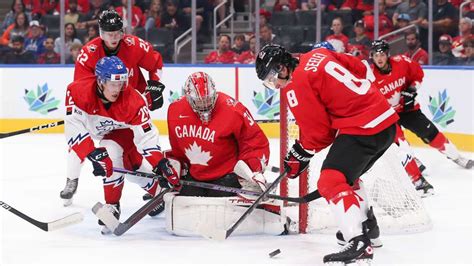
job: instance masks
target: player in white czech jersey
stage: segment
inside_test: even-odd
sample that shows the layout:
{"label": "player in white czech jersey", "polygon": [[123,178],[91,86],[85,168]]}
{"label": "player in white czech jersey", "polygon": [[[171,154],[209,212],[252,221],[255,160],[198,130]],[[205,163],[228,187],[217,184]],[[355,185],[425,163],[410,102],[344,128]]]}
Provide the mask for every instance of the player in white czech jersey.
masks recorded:
{"label": "player in white czech jersey", "polygon": [[[164,158],[160,149],[157,131],[150,119],[147,103],[143,96],[128,84],[128,75],[124,63],[116,56],[102,58],[96,65],[95,75],[75,81],[68,86],[65,103],[66,107],[65,132],[69,147],[67,171],[68,178],[74,179],[79,176],[83,163],[86,158],[92,162],[94,176],[103,176],[103,186],[106,205],[114,214],[118,218],[120,214],[120,201],[124,180],[123,174],[113,173],[113,166],[128,168],[124,163],[124,155],[128,151],[134,149],[144,156],[139,170],[151,173],[152,171],[169,179],[174,186],[179,182],[176,171],[170,166],[168,159]],[[155,195],[159,184],[153,179],[126,176],[129,180],[139,185],[151,195]],[[133,130],[133,140],[123,141],[128,135],[120,134],[127,129]],[[96,147],[92,139],[98,140],[100,146]]]}

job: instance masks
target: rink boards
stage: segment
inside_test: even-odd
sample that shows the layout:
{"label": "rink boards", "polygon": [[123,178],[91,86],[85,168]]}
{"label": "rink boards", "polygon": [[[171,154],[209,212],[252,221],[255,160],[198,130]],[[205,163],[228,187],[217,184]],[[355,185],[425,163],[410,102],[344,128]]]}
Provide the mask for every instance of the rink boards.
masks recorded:
{"label": "rink boards", "polygon": [[[72,80],[73,76],[73,66],[54,66],[50,67],[38,66],[11,66],[1,65],[0,70],[0,132],[7,132],[63,119],[65,112],[64,105],[65,89]],[[418,95],[418,100],[426,116],[434,121],[440,130],[446,133],[451,140],[461,149],[474,152],[474,68],[464,67],[449,68],[445,67],[426,67],[424,81]],[[166,65],[163,71],[162,81],[166,85],[164,105],[162,109],[152,112],[152,118],[162,134],[167,135],[166,118],[166,112],[170,103],[182,95],[181,90],[186,79],[189,74],[196,71],[205,71],[212,76],[218,89],[234,97],[243,103],[257,120],[278,119],[279,99],[279,92],[266,89],[256,77],[254,67],[245,65]],[[272,123],[261,125],[268,137],[279,137],[278,124]],[[413,135],[407,134],[410,142],[416,145],[423,143]],[[63,126],[46,130],[41,132],[58,133],[63,132]]]}

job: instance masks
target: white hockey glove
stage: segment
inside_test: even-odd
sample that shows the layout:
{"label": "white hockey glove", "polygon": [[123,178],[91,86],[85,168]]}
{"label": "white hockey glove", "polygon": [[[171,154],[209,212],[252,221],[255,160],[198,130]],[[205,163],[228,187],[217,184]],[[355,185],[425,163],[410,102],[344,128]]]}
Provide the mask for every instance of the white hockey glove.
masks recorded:
{"label": "white hockey glove", "polygon": [[249,182],[254,186],[252,187],[258,187],[262,192],[266,190],[267,189],[266,184],[266,180],[263,174],[259,172],[253,172],[250,168],[244,161],[240,160],[239,160],[234,167],[234,173],[235,173],[240,177]]}

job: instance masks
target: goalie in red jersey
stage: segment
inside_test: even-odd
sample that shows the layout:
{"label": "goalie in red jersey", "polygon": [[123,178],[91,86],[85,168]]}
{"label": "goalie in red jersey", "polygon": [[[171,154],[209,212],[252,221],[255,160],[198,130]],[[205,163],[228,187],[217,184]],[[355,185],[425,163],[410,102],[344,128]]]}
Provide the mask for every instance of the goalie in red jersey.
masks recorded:
{"label": "goalie in red jersey", "polygon": [[[167,118],[171,150],[165,153],[166,157],[180,161],[183,169],[188,169],[181,178],[185,180],[197,181],[237,188],[247,187],[252,190],[259,191],[265,190],[266,181],[263,173],[268,162],[269,154],[269,143],[267,138],[248,110],[239,102],[222,92],[217,92],[215,82],[206,72],[195,72],[188,77],[183,89],[184,96],[169,106]],[[231,192],[218,191],[184,185],[179,192],[179,196],[169,195],[165,196],[168,230],[174,234],[183,235],[195,235],[197,231],[194,225],[206,222],[210,227],[230,226],[229,222],[236,221],[250,202],[249,199]],[[282,219],[279,214],[279,206],[268,203],[263,205],[276,213],[259,210],[251,215],[254,227],[249,224],[239,227],[238,233],[245,234],[262,233],[281,234],[285,229],[286,218]],[[191,212],[190,209],[200,210]]]}
{"label": "goalie in red jersey", "polygon": [[368,208],[366,195],[359,179],[383,154],[393,142],[395,134],[395,124],[398,119],[397,115],[384,98],[371,83],[374,77],[368,63],[348,54],[339,54],[334,51],[331,44],[323,42],[310,52],[300,55],[299,61],[282,47],[277,45],[268,45],[262,48],[257,57],[256,68],[258,78],[264,81],[265,86],[281,89],[280,93],[287,99],[289,107],[295,118],[300,130],[300,138],[294,144],[284,160],[285,167],[289,170],[288,177],[296,178],[308,167],[311,159],[316,153],[332,144],[323,163],[317,187],[320,193],[328,202],[344,238],[348,241],[345,247],[339,252],[327,255],[323,259],[324,263],[347,263],[364,260],[370,261],[373,257],[372,240],[374,245],[379,236],[379,230],[372,209]]}
{"label": "goalie in red jersey", "polygon": [[[120,214],[120,201],[125,175],[113,172],[113,166],[130,169],[125,162],[125,154],[130,150],[138,151],[144,158],[139,168],[141,171],[158,174],[167,177],[168,183],[164,180],[160,183],[170,187],[179,185],[177,170],[171,167],[168,159],[164,158],[159,146],[158,133],[151,121],[147,104],[142,95],[128,84],[128,75],[124,64],[117,56],[103,57],[97,64],[95,71],[96,75],[87,77],[73,82],[67,87],[65,106],[66,104],[65,133],[69,147],[67,171],[68,177],[77,180],[86,157],[92,163],[94,176],[103,176],[104,197],[109,210],[118,218]],[[158,180],[127,176],[130,181],[138,184],[151,195],[155,195],[159,187]],[[128,139],[129,135],[123,135],[122,131],[126,128],[133,132],[133,138]],[[95,146],[93,139],[98,141],[99,147]],[[105,225],[102,232],[107,232]]]}
{"label": "goalie in red jersey", "polygon": [[[424,142],[440,151],[457,164],[470,170],[474,164],[472,160],[463,157],[456,148],[421,111],[419,103],[416,100],[417,92],[421,85],[424,74],[420,65],[416,62],[403,55],[390,56],[389,49],[389,44],[383,40],[377,40],[372,43],[371,52],[371,57],[374,63],[373,70],[376,79],[374,84],[397,112],[400,117],[399,125],[413,132]],[[421,175],[414,165],[411,171],[405,167],[417,189],[427,193],[434,189]],[[406,142],[402,131],[398,130],[396,142]]]}
{"label": "goalie in red jersey", "polygon": [[[105,10],[100,16],[98,21],[100,33],[100,37],[94,39],[84,45],[76,61],[74,73],[74,80],[78,80],[86,77],[94,76],[95,68],[98,61],[102,58],[108,56],[117,56],[125,64],[128,75],[130,86],[136,89],[145,96],[149,110],[159,109],[163,104],[163,100],[162,93],[165,87],[160,81],[160,75],[163,65],[161,54],[153,50],[153,46],[149,43],[133,35],[124,34],[123,29],[123,22],[118,13],[112,10]],[[61,191],[60,196],[65,201],[66,205],[72,202],[72,197],[76,192],[79,179],[68,177],[65,188]],[[141,155],[132,149],[125,155],[127,162],[135,168],[141,164]],[[131,130],[124,129],[120,132],[125,136],[121,139],[126,142],[131,142],[134,136]],[[144,69],[149,72],[148,82],[146,82],[140,68]]]}

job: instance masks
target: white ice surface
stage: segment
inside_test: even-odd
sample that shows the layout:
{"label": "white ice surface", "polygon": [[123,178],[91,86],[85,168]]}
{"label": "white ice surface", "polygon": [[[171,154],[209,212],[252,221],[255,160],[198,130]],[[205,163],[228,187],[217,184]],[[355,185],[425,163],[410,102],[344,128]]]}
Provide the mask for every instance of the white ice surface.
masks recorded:
{"label": "white ice surface", "polygon": [[[169,235],[165,230],[163,216],[152,218],[146,217],[121,237],[101,235],[97,220],[90,209],[98,201],[103,201],[101,179],[92,176],[90,163],[86,162],[72,206],[64,208],[58,194],[65,184],[66,160],[67,147],[63,135],[27,134],[0,140],[0,199],[37,220],[50,221],[78,211],[84,213],[84,222],[53,232],[44,232],[5,210],[0,210],[0,265],[23,264],[63,265],[68,264],[159,264],[270,264],[289,265],[302,264],[321,265],[323,255],[339,250],[333,235],[313,234],[304,235],[231,237],[224,242],[215,242],[202,238],[186,238]],[[473,200],[473,171],[462,169],[431,148],[417,148],[416,153],[432,173],[427,178],[435,188],[436,195],[424,200],[434,223],[434,228],[427,233],[392,236],[383,236],[384,247],[375,251],[374,265],[389,264],[473,264],[473,242],[472,228]],[[134,184],[126,183],[121,202],[123,220],[144,204],[141,198],[143,192]],[[277,165],[278,140],[271,140],[272,146],[271,165]],[[268,253],[279,248],[282,253],[270,259]],[[168,147],[167,137],[162,137],[162,147]],[[474,154],[465,153],[472,159]]]}

